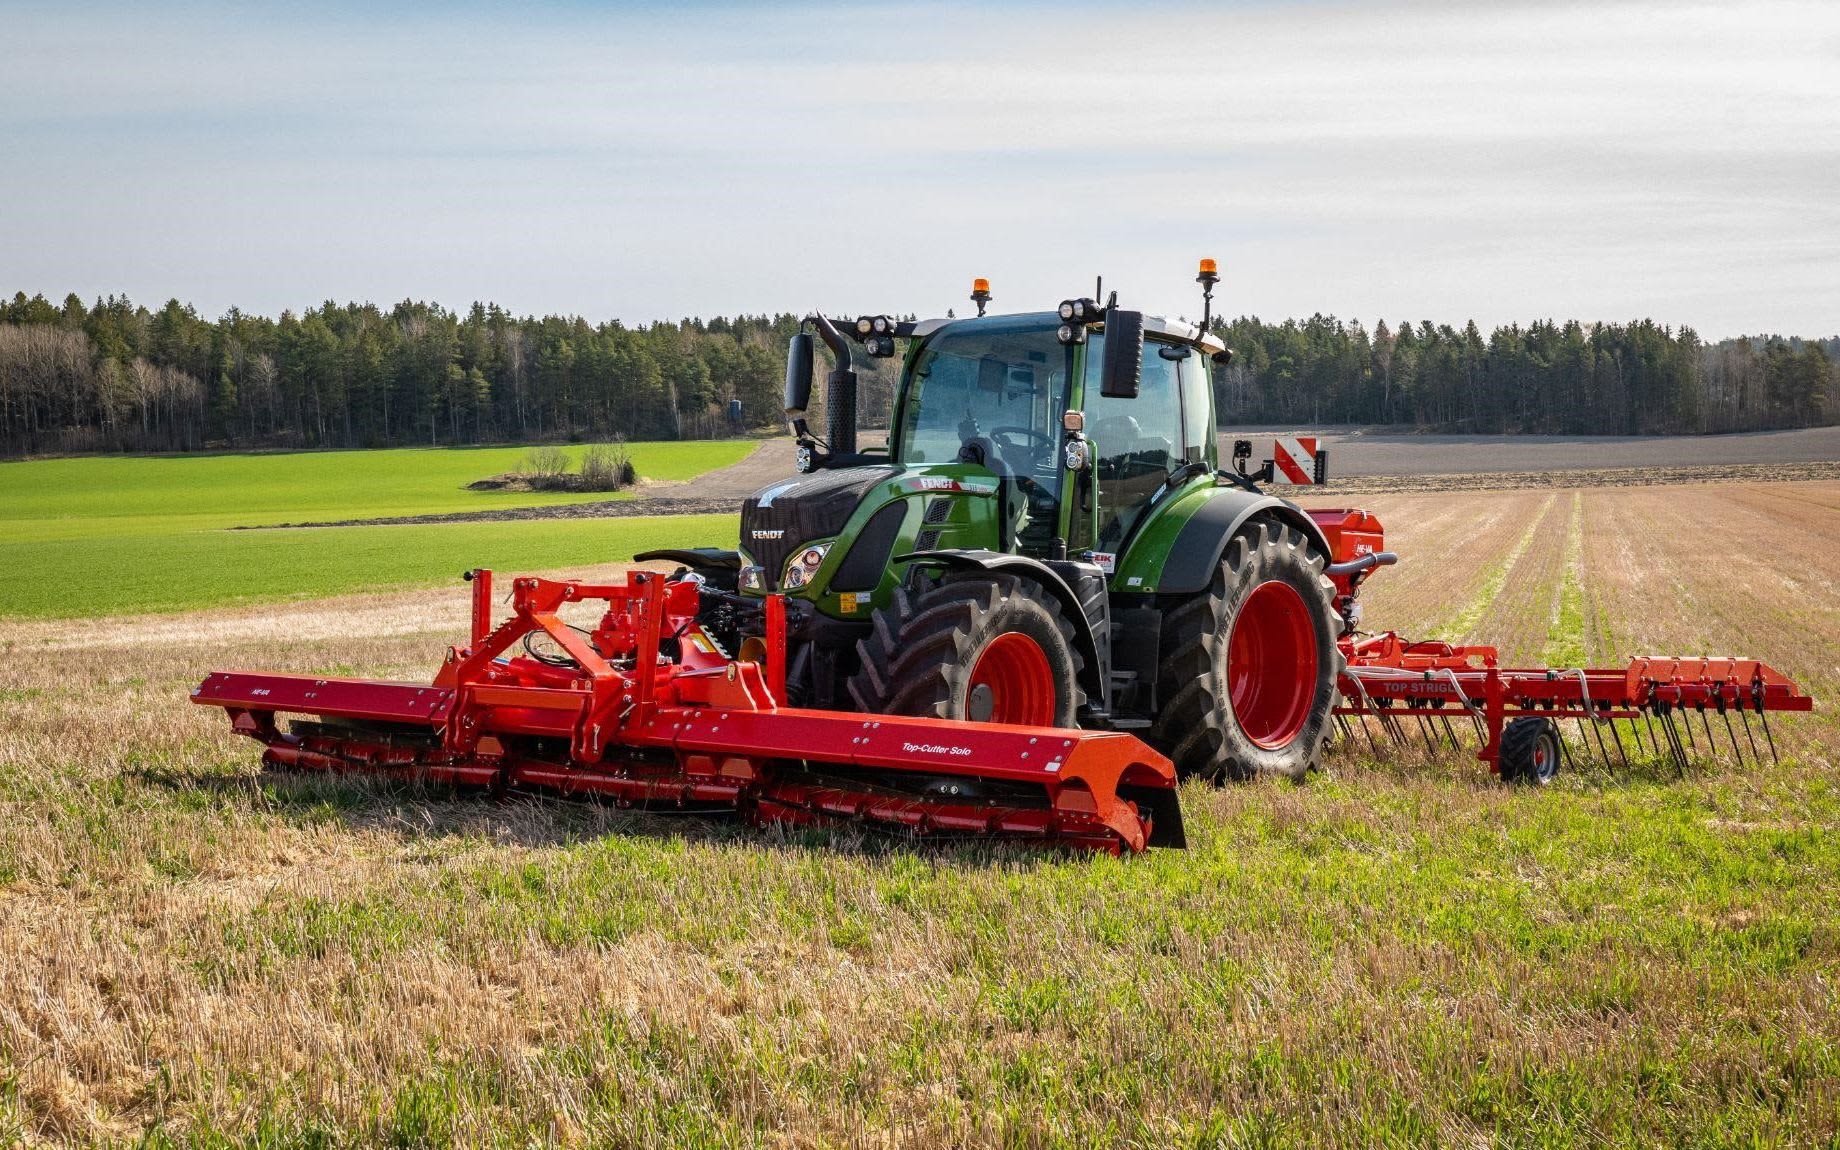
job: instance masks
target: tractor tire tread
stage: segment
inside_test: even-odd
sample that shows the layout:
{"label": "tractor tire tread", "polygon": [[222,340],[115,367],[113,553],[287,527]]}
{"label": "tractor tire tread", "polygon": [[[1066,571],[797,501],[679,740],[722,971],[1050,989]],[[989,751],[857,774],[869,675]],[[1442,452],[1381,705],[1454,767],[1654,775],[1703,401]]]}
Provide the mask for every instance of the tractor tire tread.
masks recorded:
{"label": "tractor tire tread", "polygon": [[[1172,759],[1181,774],[1218,781],[1246,779],[1258,774],[1277,774],[1299,779],[1317,766],[1331,727],[1329,720],[1344,659],[1335,640],[1341,630],[1332,612],[1333,586],[1324,574],[1328,560],[1301,530],[1262,516],[1241,529],[1225,546],[1219,570],[1207,589],[1166,605],[1162,625],[1164,655],[1158,669],[1158,683],[1180,683],[1160,709],[1148,732],[1151,742]],[[1317,605],[1319,668],[1316,706],[1299,739],[1279,754],[1260,751],[1239,735],[1226,693],[1224,671],[1231,628],[1230,603],[1250,590],[1260,573],[1290,573],[1295,585],[1313,583],[1320,592]]]}
{"label": "tractor tire tread", "polygon": [[1077,683],[1083,662],[1074,644],[1074,629],[1055,598],[1030,580],[1008,573],[952,574],[915,595],[899,592],[887,608],[876,610],[870,634],[858,642],[860,669],[848,682],[850,700],[863,713],[955,718],[974,651],[969,649],[981,620],[1002,611],[1011,598],[1024,599],[1047,612],[1054,630],[1060,635],[1071,673],[1058,719],[1060,725],[1074,726],[1076,712],[1086,698]]}

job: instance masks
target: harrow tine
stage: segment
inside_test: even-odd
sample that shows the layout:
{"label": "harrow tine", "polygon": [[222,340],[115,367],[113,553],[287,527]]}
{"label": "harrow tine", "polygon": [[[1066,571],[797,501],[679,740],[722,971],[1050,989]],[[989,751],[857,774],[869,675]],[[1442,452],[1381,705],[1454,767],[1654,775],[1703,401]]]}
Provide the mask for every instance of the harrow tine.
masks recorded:
{"label": "harrow tine", "polygon": [[1761,755],[1755,742],[1754,732],[1747,713],[1740,703],[1738,711],[1741,721],[1746,730],[1747,738],[1754,759],[1761,765]]}
{"label": "harrow tine", "polygon": [[1651,747],[1657,758],[1661,752],[1660,741],[1655,731],[1651,708],[1645,705],[1642,710],[1644,724],[1647,728]]}
{"label": "harrow tine", "polygon": [[1360,716],[1361,728],[1376,759],[1381,757],[1377,742],[1368,720],[1368,713],[1363,711]]}
{"label": "harrow tine", "polygon": [[1713,736],[1703,705],[1697,708],[1708,743],[1708,755],[1714,757],[1717,753],[1716,742]]}
{"label": "harrow tine", "polygon": [[1602,763],[1606,772],[1610,769],[1607,747],[1602,737],[1601,722],[1596,716],[1592,714],[1589,724],[1599,750]]}
{"label": "harrow tine", "polygon": [[1728,737],[1734,753],[1734,757],[1738,765],[1742,766],[1744,761],[1742,753],[1735,739],[1735,731],[1729,713],[1721,704],[1719,711],[1727,729]]}
{"label": "harrow tine", "polygon": [[1460,750],[1461,748],[1448,716],[1439,716],[1443,728],[1452,750]]}
{"label": "harrow tine", "polygon": [[[1690,718],[1686,718],[1680,721],[1679,727],[1685,730],[1686,745],[1697,754],[1697,747],[1691,727]],[[1670,711],[1667,716],[1671,719],[1674,712]]]}
{"label": "harrow tine", "polygon": [[[1412,716],[1392,716],[1395,732],[1395,736],[1397,740],[1409,747],[1414,744],[1409,732],[1404,728],[1404,719]],[[1419,722],[1414,717],[1415,725]]]}
{"label": "harrow tine", "polygon": [[1774,765],[1780,765],[1780,761],[1767,715],[1767,711],[1760,708],[1758,712],[1762,726],[1765,732],[1767,741],[1772,754],[1772,761]]}
{"label": "harrow tine", "polygon": [[[1679,777],[1685,779],[1689,763],[1686,746],[1682,741],[1679,728],[1676,724],[1671,711],[1663,711],[1662,716],[1663,724],[1668,733],[1671,748],[1676,764]],[[1690,725],[1687,729],[1690,736]]]}
{"label": "harrow tine", "polygon": [[1562,722],[1556,721],[1551,725],[1561,751],[1561,758],[1567,770],[1577,771],[1577,760],[1568,740],[1564,735]]}
{"label": "harrow tine", "polygon": [[1437,753],[1436,745],[1432,735],[1432,726],[1423,715],[1416,717],[1429,756],[1435,757]]}
{"label": "harrow tine", "polygon": [[1612,736],[1618,751],[1623,770],[1627,773],[1630,765],[1619,730],[1616,725],[1617,720],[1613,719],[1609,721]]}

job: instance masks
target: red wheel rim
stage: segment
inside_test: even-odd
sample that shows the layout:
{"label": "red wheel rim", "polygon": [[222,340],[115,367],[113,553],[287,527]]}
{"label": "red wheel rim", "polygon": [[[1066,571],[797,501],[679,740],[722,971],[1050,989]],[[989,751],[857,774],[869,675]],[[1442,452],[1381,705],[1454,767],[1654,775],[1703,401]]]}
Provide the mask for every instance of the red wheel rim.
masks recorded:
{"label": "red wheel rim", "polygon": [[1055,681],[1046,654],[1035,640],[1018,632],[1007,632],[994,637],[975,658],[967,685],[967,717],[980,721],[1041,726],[1054,726],[1056,707]]}
{"label": "red wheel rim", "polygon": [[1301,594],[1288,584],[1274,581],[1258,585],[1246,599],[1235,621],[1229,643],[1228,682],[1231,705],[1240,728],[1255,745],[1268,750],[1285,747],[1299,735],[1308,720],[1316,688],[1318,659],[1310,610]]}

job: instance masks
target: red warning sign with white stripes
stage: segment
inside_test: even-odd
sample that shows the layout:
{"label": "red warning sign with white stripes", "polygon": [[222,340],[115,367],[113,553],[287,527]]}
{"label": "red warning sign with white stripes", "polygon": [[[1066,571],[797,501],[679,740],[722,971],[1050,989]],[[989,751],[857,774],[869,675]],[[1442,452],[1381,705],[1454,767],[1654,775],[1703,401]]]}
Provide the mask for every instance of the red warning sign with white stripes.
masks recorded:
{"label": "red warning sign with white stripes", "polygon": [[1275,477],[1279,481],[1297,485],[1313,485],[1316,481],[1318,440],[1314,437],[1283,437],[1275,440],[1273,457]]}

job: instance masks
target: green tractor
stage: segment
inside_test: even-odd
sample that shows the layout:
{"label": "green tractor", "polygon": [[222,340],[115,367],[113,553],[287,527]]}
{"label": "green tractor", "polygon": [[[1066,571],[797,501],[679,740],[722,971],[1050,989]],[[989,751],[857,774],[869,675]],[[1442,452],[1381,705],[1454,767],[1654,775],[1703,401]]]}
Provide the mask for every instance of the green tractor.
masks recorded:
{"label": "green tractor", "polygon": [[[1131,731],[1167,755],[1183,774],[1226,780],[1269,774],[1300,777],[1315,763],[1329,730],[1343,659],[1337,643],[1346,621],[1325,572],[1332,550],[1316,520],[1294,504],[1261,491],[1238,457],[1227,471],[1218,462],[1212,371],[1232,355],[1205,327],[1215,274],[1205,260],[1203,326],[1156,318],[1088,298],[1068,299],[1054,312],[986,316],[987,283],[976,283],[977,318],[901,322],[875,315],[840,324],[810,315],[789,347],[785,408],[798,442],[798,474],[745,500],[738,551],[666,550],[640,557],[681,562],[702,579],[705,630],[746,652],[766,634],[765,596],[785,596],[788,700],[798,706],[1003,723]],[[886,447],[857,449],[855,354],[904,359]],[[805,422],[814,378],[814,332],[835,361],[826,383],[827,434],[820,440]]]}

